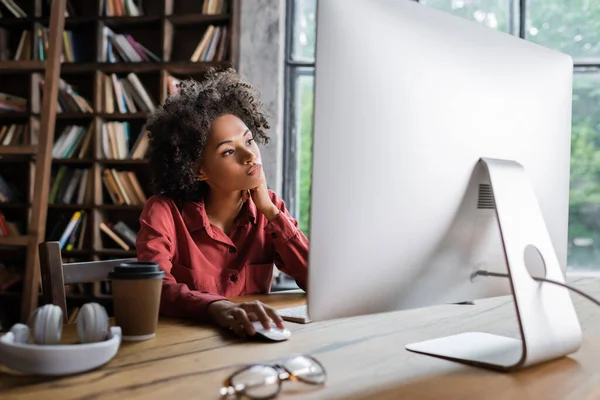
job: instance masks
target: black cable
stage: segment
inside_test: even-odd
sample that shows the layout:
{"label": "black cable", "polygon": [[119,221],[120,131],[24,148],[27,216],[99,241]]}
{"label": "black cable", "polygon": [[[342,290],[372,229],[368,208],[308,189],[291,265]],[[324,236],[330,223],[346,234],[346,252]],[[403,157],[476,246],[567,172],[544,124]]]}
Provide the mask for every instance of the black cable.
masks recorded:
{"label": "black cable", "polygon": [[[600,307],[600,301],[594,298],[578,289],[563,283],[556,281],[544,278],[536,277],[532,276],[532,280],[533,279],[539,282],[545,282],[553,284],[564,287],[575,292],[591,301]],[[491,272],[482,270],[478,270],[472,275],[474,276],[478,275],[485,276],[498,277],[502,277],[509,278],[508,274],[502,273]]]}

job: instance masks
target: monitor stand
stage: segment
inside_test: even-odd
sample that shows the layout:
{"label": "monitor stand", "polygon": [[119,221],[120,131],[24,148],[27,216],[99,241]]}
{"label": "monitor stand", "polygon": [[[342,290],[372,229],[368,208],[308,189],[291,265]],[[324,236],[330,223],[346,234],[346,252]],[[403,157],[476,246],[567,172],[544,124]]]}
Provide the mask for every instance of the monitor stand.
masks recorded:
{"label": "monitor stand", "polygon": [[535,246],[542,257],[546,270],[546,278],[564,283],[564,278],[540,209],[524,168],[516,161],[482,158],[480,162],[489,176],[499,225],[520,332],[521,340],[480,332],[469,332],[406,345],[407,350],[449,360],[501,371],[511,371],[568,355],[578,350],[581,343],[581,328],[567,289],[556,285],[535,282],[531,277],[525,263],[524,252],[528,245]]}

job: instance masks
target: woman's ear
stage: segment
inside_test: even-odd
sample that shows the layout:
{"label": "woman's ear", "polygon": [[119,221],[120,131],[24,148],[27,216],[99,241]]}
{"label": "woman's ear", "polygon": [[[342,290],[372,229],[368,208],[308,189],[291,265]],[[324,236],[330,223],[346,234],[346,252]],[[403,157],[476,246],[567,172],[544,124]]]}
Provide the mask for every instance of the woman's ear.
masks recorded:
{"label": "woman's ear", "polygon": [[207,175],[203,166],[203,163],[201,162],[195,162],[193,166],[193,170],[197,171],[197,180],[200,181],[206,181],[207,179]]}
{"label": "woman's ear", "polygon": [[201,181],[206,181],[207,179],[207,178],[206,174],[202,168],[199,171],[198,176],[198,180]]}

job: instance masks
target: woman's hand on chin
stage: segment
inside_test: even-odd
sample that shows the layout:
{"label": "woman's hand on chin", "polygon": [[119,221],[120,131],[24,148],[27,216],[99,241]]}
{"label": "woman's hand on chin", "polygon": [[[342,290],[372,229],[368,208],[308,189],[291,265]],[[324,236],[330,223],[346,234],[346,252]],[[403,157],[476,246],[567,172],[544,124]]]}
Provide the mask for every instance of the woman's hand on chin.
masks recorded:
{"label": "woman's hand on chin", "polygon": [[273,203],[270,198],[266,182],[266,178],[263,171],[261,171],[261,177],[259,185],[246,191],[246,190],[242,192],[242,197],[244,202],[248,200],[249,197],[251,197],[257,208],[269,221],[273,220],[278,214],[279,210]]}

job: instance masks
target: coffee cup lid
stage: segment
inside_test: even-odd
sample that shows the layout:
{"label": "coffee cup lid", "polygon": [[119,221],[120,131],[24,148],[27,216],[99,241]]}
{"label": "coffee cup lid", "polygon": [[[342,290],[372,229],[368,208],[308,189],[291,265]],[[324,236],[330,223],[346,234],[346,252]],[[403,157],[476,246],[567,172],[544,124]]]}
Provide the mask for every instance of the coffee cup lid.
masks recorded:
{"label": "coffee cup lid", "polygon": [[154,262],[136,261],[126,262],[118,264],[108,275],[108,279],[127,279],[131,280],[142,279],[150,279],[163,278],[165,275],[164,271],[160,269],[158,264]]}

